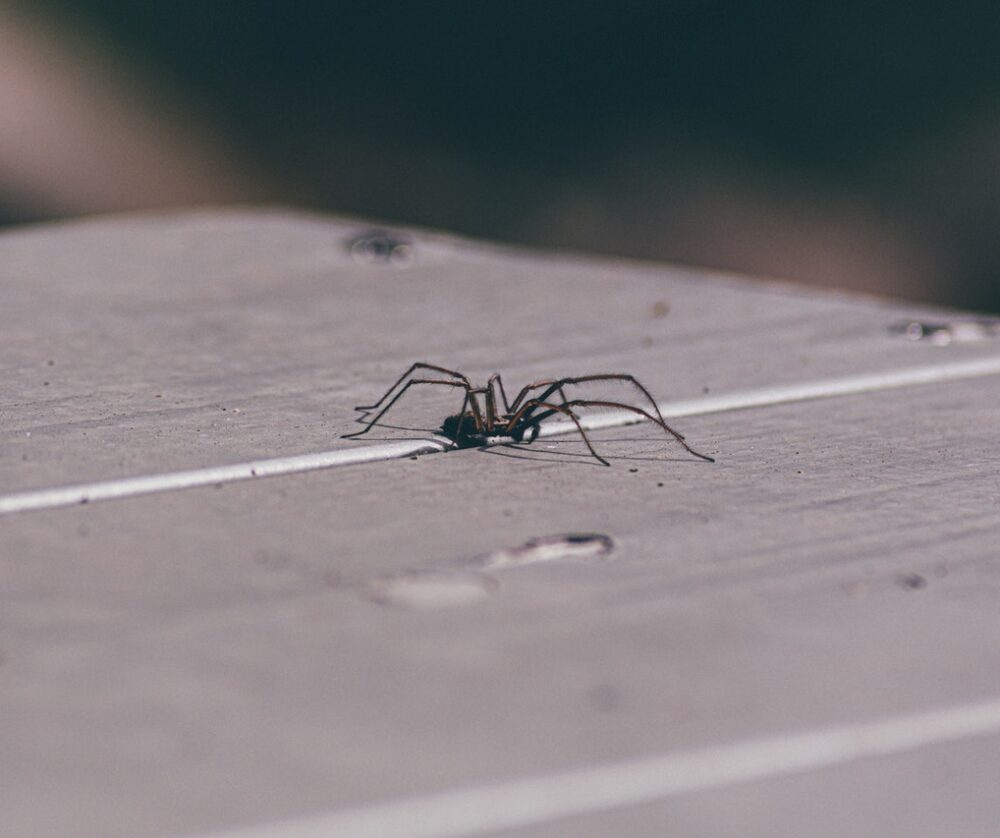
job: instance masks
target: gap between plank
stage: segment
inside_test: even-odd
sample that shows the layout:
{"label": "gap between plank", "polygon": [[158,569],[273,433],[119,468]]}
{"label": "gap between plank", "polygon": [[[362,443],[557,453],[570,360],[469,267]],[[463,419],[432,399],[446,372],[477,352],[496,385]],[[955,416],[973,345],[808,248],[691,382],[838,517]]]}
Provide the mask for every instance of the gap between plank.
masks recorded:
{"label": "gap between plank", "polygon": [[297,838],[340,835],[362,838],[391,835],[395,838],[456,838],[548,823],[554,820],[655,802],[671,797],[841,765],[860,759],[897,754],[972,737],[1000,733],[1000,700],[791,735],[766,738],[525,779],[422,796],[277,823],[213,833],[213,838],[272,838],[293,835]]}
{"label": "gap between plank", "polygon": [[[68,506],[153,493],[199,487],[270,476],[285,475],[445,451],[452,447],[446,438],[434,437],[424,440],[395,442],[242,463],[30,491],[0,496],[0,515]],[[1000,374],[1000,356],[966,361],[772,387],[659,404],[662,414],[666,419],[775,405]],[[589,431],[644,422],[635,414],[619,411],[590,414],[581,424]],[[546,437],[575,431],[571,422],[553,422],[542,428],[541,436]]]}

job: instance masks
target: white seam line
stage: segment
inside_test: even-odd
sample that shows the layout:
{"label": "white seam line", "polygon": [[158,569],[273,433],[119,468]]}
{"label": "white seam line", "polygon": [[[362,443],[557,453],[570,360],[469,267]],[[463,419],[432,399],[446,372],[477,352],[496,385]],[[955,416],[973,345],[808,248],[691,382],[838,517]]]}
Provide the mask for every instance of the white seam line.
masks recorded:
{"label": "white seam line", "polygon": [[797,734],[766,738],[505,782],[415,797],[299,819],[211,833],[214,838],[276,838],[280,836],[350,836],[354,838],[391,835],[397,838],[453,838],[489,833],[663,800],[671,797],[841,765],[863,758],[892,755],[976,736],[1000,734],[1000,700]]}
{"label": "white seam line", "polygon": [[431,440],[405,441],[227,465],[54,488],[0,496],[0,515],[130,497],[145,494],[214,485],[243,480],[297,473],[374,461],[378,461],[441,451],[448,447],[448,443]]}
{"label": "white seam line", "polygon": [[[268,476],[284,475],[444,451],[451,447],[447,439],[431,438],[426,440],[396,442],[242,463],[30,491],[0,496],[0,515],[68,506],[153,493],[200,487]],[[974,360],[758,389],[660,404],[659,408],[666,419],[767,406],[895,388],[1000,374],[1000,356]],[[593,413],[580,423],[589,431],[638,423],[645,420],[635,414],[619,411]],[[546,437],[573,432],[576,426],[566,420],[543,427],[540,436]]]}
{"label": "white seam line", "polygon": [[[820,381],[761,388],[733,393],[664,403],[659,405],[662,415],[667,419],[790,403],[920,385],[1000,374],[1000,356],[968,361],[845,377]],[[594,430],[645,421],[636,415],[618,410],[591,414],[583,424],[586,429]],[[540,437],[570,432],[574,427],[570,421],[560,421],[543,428]]]}

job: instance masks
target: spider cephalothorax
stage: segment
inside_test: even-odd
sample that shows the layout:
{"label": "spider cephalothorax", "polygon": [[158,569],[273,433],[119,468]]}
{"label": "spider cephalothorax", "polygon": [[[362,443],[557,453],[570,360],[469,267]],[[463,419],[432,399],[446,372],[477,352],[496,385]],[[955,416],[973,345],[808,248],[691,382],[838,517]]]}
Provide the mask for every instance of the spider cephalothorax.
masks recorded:
{"label": "spider cephalothorax", "polygon": [[[694,456],[714,463],[713,458],[695,451],[687,445],[683,436],[666,424],[651,394],[631,375],[619,373],[600,374],[542,380],[525,386],[513,401],[508,401],[500,375],[495,373],[483,387],[474,387],[466,376],[458,372],[417,361],[374,404],[355,408],[367,412],[381,408],[374,418],[365,422],[365,428],[344,437],[357,437],[368,432],[411,386],[418,384],[438,385],[463,389],[464,395],[461,411],[444,419],[440,432],[459,448],[475,447],[506,441],[531,442],[538,436],[541,422],[557,414],[566,416],[573,422],[591,454],[604,465],[611,465],[595,451],[581,423],[575,408],[600,407],[631,411],[658,425]],[[621,381],[633,385],[649,401],[652,412],[626,403],[591,399],[567,399],[563,388],[598,381]],[[428,370],[448,377],[444,378],[412,377],[417,370]]]}

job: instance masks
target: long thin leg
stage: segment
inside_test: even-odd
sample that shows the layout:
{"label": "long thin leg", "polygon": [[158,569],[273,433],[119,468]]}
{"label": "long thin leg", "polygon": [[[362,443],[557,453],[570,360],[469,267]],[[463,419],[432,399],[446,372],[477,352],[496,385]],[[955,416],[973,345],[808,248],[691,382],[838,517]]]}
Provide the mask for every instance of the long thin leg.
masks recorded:
{"label": "long thin leg", "polygon": [[557,379],[544,379],[525,386],[523,387],[514,400],[507,408],[509,413],[513,413],[519,410],[522,401],[528,393],[534,390],[557,383]]}
{"label": "long thin leg", "polygon": [[[577,385],[589,382],[605,380],[613,380],[629,382],[635,386],[649,401],[660,423],[665,423],[655,400],[650,393],[634,376],[628,374],[610,373],[558,379],[547,382],[539,382],[524,389],[528,390],[546,386],[545,390],[536,397],[539,400],[547,400],[553,393],[558,391],[565,401],[561,388],[566,385]],[[516,410],[521,395],[515,401],[514,410]]]}
{"label": "long thin leg", "polygon": [[597,374],[587,376],[556,379],[544,379],[525,386],[518,394],[509,410],[516,411],[527,394],[534,390],[548,388],[536,397],[541,400],[547,400],[554,392],[558,392],[563,401],[567,401],[563,389],[565,385],[585,383],[590,381],[607,380],[613,380],[628,381],[634,384],[650,401],[655,411],[659,411],[651,394],[633,376],[626,374]]}
{"label": "long thin leg", "polygon": [[[672,428],[664,421],[637,407],[616,402],[597,400],[573,400],[565,403],[565,407],[590,406],[607,407],[634,412],[653,422],[670,434],[691,454],[709,462],[715,462],[714,458],[700,453],[691,448],[686,442],[684,437]],[[553,414],[549,412],[530,417],[532,423],[539,422]]]}
{"label": "long thin leg", "polygon": [[[548,399],[554,391],[558,393],[564,406],[568,401],[562,385],[566,383],[575,383],[578,379],[550,379],[533,383],[524,387],[515,400],[512,410],[513,413],[517,413],[524,409],[519,407],[522,398],[533,389],[546,388],[544,392],[532,400],[536,405],[531,411],[536,409],[537,404]],[[522,419],[530,418],[530,412],[526,415],[522,414]],[[546,415],[551,416],[551,411]]]}
{"label": "long thin leg", "polygon": [[[483,432],[486,426],[483,413],[476,398],[476,395],[482,395],[487,392],[484,388],[476,389],[468,388],[467,393],[469,402],[472,412],[477,433]],[[462,421],[460,420],[459,427]]]}
{"label": "long thin leg", "polygon": [[485,406],[485,426],[487,432],[493,432],[495,421],[498,419],[495,389],[492,385],[494,380],[492,378],[483,391]]}
{"label": "long thin leg", "polygon": [[431,379],[410,379],[377,415],[367,423],[365,428],[357,432],[342,435],[342,438],[351,438],[360,436],[368,432],[405,393],[413,384],[436,384],[464,388],[466,392],[466,398],[470,398],[471,390],[466,382]]}
{"label": "long thin leg", "polygon": [[496,373],[488,380],[487,387],[493,390],[498,386],[504,407],[505,413],[509,413],[511,409],[502,381],[502,379],[499,373]]}
{"label": "long thin leg", "polygon": [[610,466],[610,463],[598,454],[593,447],[576,414],[567,406],[544,402],[533,399],[525,403],[523,407],[511,417],[505,429],[506,433],[510,434],[522,416],[532,409],[541,408],[545,411],[545,415],[551,415],[557,412],[567,415],[573,421],[591,454],[605,466]]}
{"label": "long thin leg", "polygon": [[455,433],[456,439],[461,437],[461,431],[465,416],[466,408],[470,398],[468,390],[467,390],[464,396],[462,406],[458,415],[459,417]]}
{"label": "long thin leg", "polygon": [[414,362],[385,393],[378,401],[371,405],[360,405],[355,407],[356,410],[362,410],[369,411],[378,408],[387,397],[410,375],[417,369],[427,369],[449,375],[464,382],[466,386],[471,388],[471,384],[467,378],[460,373],[438,366],[422,362]]}

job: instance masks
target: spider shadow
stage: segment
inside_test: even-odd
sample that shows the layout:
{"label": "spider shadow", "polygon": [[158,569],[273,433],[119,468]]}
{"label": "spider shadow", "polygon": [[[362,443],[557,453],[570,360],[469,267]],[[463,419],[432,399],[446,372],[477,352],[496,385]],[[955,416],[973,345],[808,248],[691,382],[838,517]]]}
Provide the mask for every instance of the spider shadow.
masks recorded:
{"label": "spider shadow", "polygon": [[[426,441],[428,434],[443,439],[441,428],[432,429],[394,425],[379,422],[377,427],[392,430],[401,431],[418,436],[390,436],[371,434],[366,434],[361,437],[353,437],[351,441],[391,442],[416,441]],[[356,420],[355,424],[365,424],[361,419]]]}
{"label": "spider shadow", "polygon": [[[544,437],[544,442],[524,443],[511,442],[475,447],[470,447],[484,454],[543,463],[554,463],[605,468],[588,451],[561,451],[557,453],[546,450],[543,446],[547,448],[570,445],[581,445],[579,441],[568,439],[558,440]],[[373,442],[425,441],[427,433],[439,438],[443,436],[440,428],[431,429],[379,423],[379,427],[416,434],[421,436],[365,436]],[[602,457],[610,461],[661,463],[679,463],[690,462],[691,458],[680,456],[611,455],[601,452]],[[649,444],[653,440],[641,437],[601,439],[602,443],[623,442]],[[454,446],[450,451],[471,450]]]}

